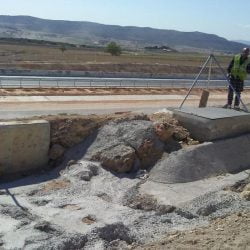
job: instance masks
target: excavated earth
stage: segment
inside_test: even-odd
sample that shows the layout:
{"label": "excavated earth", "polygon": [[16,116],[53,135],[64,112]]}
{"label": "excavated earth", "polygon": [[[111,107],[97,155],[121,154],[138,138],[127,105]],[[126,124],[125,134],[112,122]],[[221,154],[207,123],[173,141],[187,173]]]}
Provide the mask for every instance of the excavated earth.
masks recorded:
{"label": "excavated earth", "polygon": [[47,168],[35,173],[25,173],[13,180],[7,179],[0,181],[0,249],[126,249],[247,249],[250,244],[249,229],[250,211],[249,207],[250,191],[250,172],[246,169],[231,173],[217,173],[206,176],[200,181],[221,183],[218,187],[203,193],[188,201],[180,200],[174,204],[166,204],[159,201],[146,189],[150,174],[159,161],[177,153],[181,150],[187,150],[200,143],[191,138],[188,131],[184,128],[168,113],[157,113],[150,115],[127,113],[117,113],[112,115],[68,116],[52,116],[42,117],[51,123],[51,132],[50,161]]}

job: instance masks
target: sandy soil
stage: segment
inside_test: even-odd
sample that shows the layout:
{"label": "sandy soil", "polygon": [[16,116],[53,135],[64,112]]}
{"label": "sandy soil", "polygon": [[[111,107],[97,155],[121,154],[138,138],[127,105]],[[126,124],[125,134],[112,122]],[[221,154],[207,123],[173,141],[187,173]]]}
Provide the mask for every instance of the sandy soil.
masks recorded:
{"label": "sandy soil", "polygon": [[[6,111],[8,110],[13,111],[26,110],[24,111],[33,110],[88,110],[90,109],[95,110],[114,109],[131,110],[147,108],[151,108],[178,107],[181,103],[187,93],[188,89],[182,88],[174,88],[176,89],[168,88],[152,88],[148,89],[140,88],[133,89],[125,88],[93,88],[65,89],[62,88],[58,89],[0,89],[0,95],[2,95],[1,106],[1,110]],[[75,101],[74,99],[66,101],[62,99],[61,101],[50,99],[51,100],[41,102],[36,100],[32,101],[32,106],[30,101],[24,102],[26,101],[5,101],[4,96],[30,96],[93,96],[100,95],[100,101],[92,100],[85,101],[81,100]],[[207,106],[220,106],[226,104],[227,94],[227,89],[209,89],[210,94]],[[201,89],[194,89],[191,93],[192,97],[186,100],[185,105],[194,106],[198,106],[202,91]],[[145,100],[137,100],[135,96],[129,100],[120,100],[112,98],[105,98],[112,95],[150,95],[152,98]],[[247,89],[243,92],[242,97],[245,103],[250,103],[250,89]],[[156,95],[166,95],[166,99],[158,99]],[[171,95],[176,95],[176,99],[167,97]],[[102,96],[106,96],[102,100]]]}

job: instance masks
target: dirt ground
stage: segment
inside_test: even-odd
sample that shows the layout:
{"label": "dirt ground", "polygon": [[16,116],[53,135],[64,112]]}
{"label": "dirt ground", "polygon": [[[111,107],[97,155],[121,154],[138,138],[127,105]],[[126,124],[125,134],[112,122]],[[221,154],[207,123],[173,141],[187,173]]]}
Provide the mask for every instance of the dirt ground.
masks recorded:
{"label": "dirt ground", "polygon": [[[23,44],[7,44],[0,44],[0,68],[3,69],[54,70],[61,70],[91,72],[120,72],[160,74],[173,74],[196,73],[200,71],[200,66],[204,63],[208,55],[199,53],[181,53],[177,52],[165,53],[155,53],[143,51],[129,52],[123,51],[122,56],[112,56],[107,52],[91,49],[72,49],[68,48],[63,54],[60,47],[54,47]],[[227,67],[227,66],[231,59],[231,56],[225,55],[217,55],[217,58],[223,67]],[[213,68],[213,73],[217,73],[219,69]]]}
{"label": "dirt ground", "polygon": [[[94,113],[98,110],[113,112],[122,111],[133,111],[151,109],[161,109],[165,107],[178,107],[188,92],[188,88],[52,88],[30,89],[22,89],[0,89],[1,103],[0,111],[21,111],[60,110],[64,111],[65,110],[81,110],[90,114]],[[209,93],[210,93],[207,106],[221,106],[226,103],[227,95],[227,90],[219,88],[217,89],[209,89]],[[198,107],[200,99],[202,93],[202,89],[196,88],[190,93],[190,97],[186,100],[185,105]],[[250,102],[250,89],[246,89],[242,94],[242,99],[246,105]],[[100,100],[96,99],[82,100],[74,100],[74,96],[100,96]],[[65,100],[62,98],[61,100],[53,99],[53,96],[71,96],[71,99]],[[30,96],[32,101],[15,99],[14,97],[20,97]],[[47,100],[40,101],[33,96],[48,96]],[[131,98],[121,99],[114,97],[121,95],[131,95]],[[145,97],[150,94],[150,98],[138,98],[135,96],[144,95]],[[166,98],[158,98],[157,95],[166,95]],[[7,98],[10,96],[12,101]]]}
{"label": "dirt ground", "polygon": [[[12,88],[10,89],[0,89],[0,95],[3,96],[57,96],[55,95],[61,96],[65,96],[72,95],[76,96],[85,95],[148,95],[146,94],[155,95],[160,95],[158,94],[167,95],[183,95],[187,94],[188,88],[33,88],[26,89],[24,88],[18,88],[16,89]],[[209,92],[215,95],[225,94],[228,91],[224,88],[214,88],[209,90]],[[203,90],[199,88],[194,88],[190,94],[200,94]],[[250,89],[245,89],[243,93],[247,95],[250,94]]]}
{"label": "dirt ground", "polygon": [[212,221],[210,225],[192,230],[188,231],[177,231],[168,235],[160,241],[155,243],[142,246],[135,247],[131,249],[138,250],[149,250],[178,249],[243,249],[250,249],[250,212],[240,213],[230,215],[224,218],[219,218]]}

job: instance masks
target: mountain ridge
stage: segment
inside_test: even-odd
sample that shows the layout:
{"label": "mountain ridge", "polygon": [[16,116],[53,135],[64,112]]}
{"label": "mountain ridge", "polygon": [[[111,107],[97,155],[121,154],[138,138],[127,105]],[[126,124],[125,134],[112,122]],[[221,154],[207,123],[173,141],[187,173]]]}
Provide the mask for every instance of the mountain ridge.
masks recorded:
{"label": "mountain ridge", "polygon": [[197,31],[191,32],[186,32],[174,30],[160,29],[148,27],[109,25],[86,21],[49,20],[30,16],[16,16],[0,15],[0,37],[15,38],[23,38],[73,43],[76,44],[80,44],[105,46],[109,41],[115,41],[124,47],[131,48],[142,48],[146,46],[159,45],[166,45],[176,49],[182,49],[184,48],[192,50],[212,50],[226,52],[239,52],[245,44],[228,40],[222,37],[213,34],[209,34]]}

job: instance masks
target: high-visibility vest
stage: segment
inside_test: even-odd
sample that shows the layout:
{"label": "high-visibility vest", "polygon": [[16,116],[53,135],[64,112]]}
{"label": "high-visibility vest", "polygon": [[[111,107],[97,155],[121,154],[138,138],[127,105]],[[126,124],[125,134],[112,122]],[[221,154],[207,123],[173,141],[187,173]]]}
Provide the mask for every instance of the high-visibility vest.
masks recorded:
{"label": "high-visibility vest", "polygon": [[236,78],[238,78],[243,81],[244,80],[247,78],[247,66],[250,62],[249,58],[248,60],[247,58],[240,66],[240,62],[241,54],[239,54],[234,56],[234,63],[231,71],[231,75],[235,77]]}

